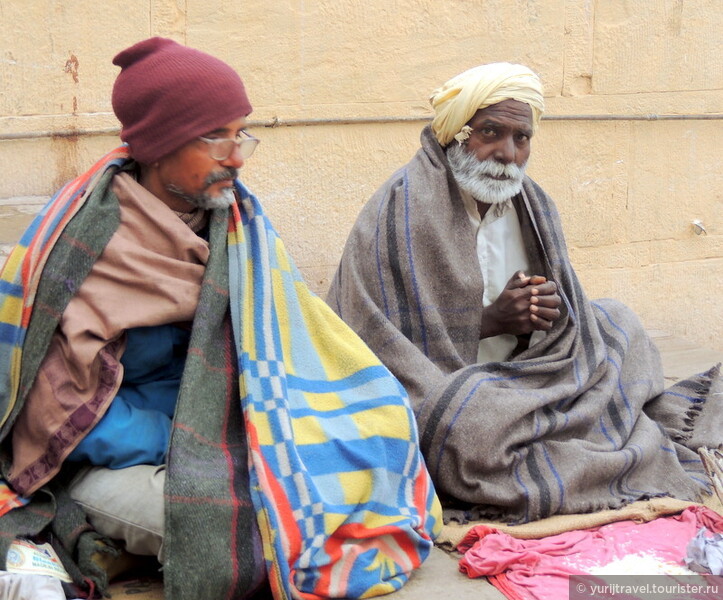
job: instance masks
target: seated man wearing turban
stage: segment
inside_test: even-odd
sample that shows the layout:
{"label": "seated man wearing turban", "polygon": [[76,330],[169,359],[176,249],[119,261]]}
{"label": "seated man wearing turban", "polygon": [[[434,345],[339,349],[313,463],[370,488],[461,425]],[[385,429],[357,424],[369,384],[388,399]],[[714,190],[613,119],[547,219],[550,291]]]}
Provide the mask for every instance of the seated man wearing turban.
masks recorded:
{"label": "seated man wearing turban", "polygon": [[524,173],[532,138],[543,110],[543,91],[538,77],[525,66],[499,63],[476,67],[452,79],[431,95],[435,119],[421,134],[421,149],[377,191],[362,210],[350,235],[328,295],[329,304],[353,327],[403,384],[411,398],[418,423],[423,454],[442,501],[481,516],[521,522],[564,513],[591,512],[661,495],[696,501],[711,490],[696,449],[721,443],[723,403],[710,389],[721,384],[717,369],[665,392],[659,354],[634,313],[614,300],[588,301],[571,266],[554,202]]}
{"label": "seated man wearing turban", "polygon": [[246,598],[268,581],[275,597],[369,597],[397,590],[429,552],[440,521],[439,505],[419,451],[415,422],[407,396],[392,375],[328,306],[308,290],[257,200],[236,177],[259,142],[244,130],[251,108],[241,79],[229,65],[207,54],[162,38],[151,38],[120,52],[113,62],[121,68],[111,96],[125,142],[56,194],[23,236],[2,270],[0,307],[0,569],[9,569],[8,549],[16,537],[53,545],[69,573],[70,597],[91,597],[109,583],[98,555],[121,552],[156,556],[163,564],[165,596],[177,600]]}

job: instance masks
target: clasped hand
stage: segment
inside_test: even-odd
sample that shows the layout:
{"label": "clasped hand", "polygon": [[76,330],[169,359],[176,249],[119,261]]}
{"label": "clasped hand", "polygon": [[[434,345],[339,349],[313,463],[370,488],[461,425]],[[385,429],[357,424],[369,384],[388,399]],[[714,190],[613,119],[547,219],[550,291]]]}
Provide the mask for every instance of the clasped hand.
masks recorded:
{"label": "clasped hand", "polygon": [[483,309],[480,335],[481,339],[502,334],[522,335],[538,330],[546,331],[552,328],[554,321],[559,318],[561,299],[557,292],[556,283],[538,275],[528,276],[522,271],[518,271],[510,278],[502,292],[494,302]]}

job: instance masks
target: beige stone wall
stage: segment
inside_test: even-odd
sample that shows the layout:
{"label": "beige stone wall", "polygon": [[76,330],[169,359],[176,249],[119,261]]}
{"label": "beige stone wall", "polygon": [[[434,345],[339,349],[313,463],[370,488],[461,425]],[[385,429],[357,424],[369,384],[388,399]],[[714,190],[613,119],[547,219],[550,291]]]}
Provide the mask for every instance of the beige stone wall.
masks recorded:
{"label": "beige stone wall", "polygon": [[[236,2],[214,0],[0,0],[0,242],[13,242],[40,200],[115,144],[117,123],[111,111],[110,92],[117,70],[110,62],[114,53],[149,35],[164,35],[215,54],[235,67],[245,80],[254,108],[254,131],[264,142],[241,176],[262,200],[312,287],[323,294],[339,258],[345,237],[363,203],[379,184],[417,150],[419,132],[430,114],[426,99],[431,90],[463,69],[494,60],[521,62],[539,72],[545,85],[548,117],[534,143],[529,172],[555,198],[562,215],[572,258],[591,297],[615,296],[632,305],[648,328],[663,330],[718,349],[723,348],[719,299],[723,269],[721,202],[721,120],[709,118],[723,113],[722,4],[719,0],[251,0]],[[695,235],[694,219],[703,222],[708,235]]]}

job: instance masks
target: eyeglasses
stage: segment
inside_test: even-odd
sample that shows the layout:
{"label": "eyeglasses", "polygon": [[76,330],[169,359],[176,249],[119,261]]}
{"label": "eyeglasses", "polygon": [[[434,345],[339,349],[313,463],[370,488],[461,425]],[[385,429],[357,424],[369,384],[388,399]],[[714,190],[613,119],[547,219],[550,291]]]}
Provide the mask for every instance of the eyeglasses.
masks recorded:
{"label": "eyeglasses", "polygon": [[228,159],[237,148],[243,160],[248,159],[253,153],[260,142],[260,140],[248,134],[245,130],[241,130],[235,138],[223,138],[213,139],[200,136],[197,138],[210,146],[209,151],[211,158],[218,161],[222,161]]}

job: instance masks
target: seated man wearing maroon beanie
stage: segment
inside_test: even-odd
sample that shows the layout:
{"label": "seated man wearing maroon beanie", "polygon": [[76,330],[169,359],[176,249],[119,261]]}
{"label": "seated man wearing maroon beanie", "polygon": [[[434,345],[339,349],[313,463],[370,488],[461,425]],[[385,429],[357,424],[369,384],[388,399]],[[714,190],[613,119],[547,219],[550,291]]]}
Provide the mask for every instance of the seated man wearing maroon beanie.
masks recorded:
{"label": "seated man wearing maroon beanie", "polygon": [[[122,145],[58,193],[18,245],[23,262],[15,285],[26,306],[14,345],[0,348],[0,375],[8,378],[0,398],[1,482],[20,508],[0,512],[0,556],[15,535],[51,540],[75,582],[92,581],[102,589],[107,583],[97,568],[98,550],[156,556],[163,565],[167,598],[242,598],[253,594],[269,579],[275,596],[293,584],[322,596],[330,591],[316,587],[325,577],[293,574],[331,553],[322,543],[335,532],[321,519],[322,535],[310,533],[315,516],[328,513],[302,459],[294,462],[294,436],[313,439],[289,416],[293,436],[271,422],[274,409],[299,385],[318,402],[324,385],[304,372],[321,363],[328,372],[350,371],[342,347],[358,339],[322,302],[307,291],[253,197],[236,176],[259,142],[244,130],[251,108],[241,79],[231,67],[212,56],[162,38],[151,38],[122,51],[113,61],[121,68],[112,95],[113,110],[122,124]],[[384,385],[371,400],[397,398],[402,412],[392,415],[395,442],[407,430],[406,471],[392,474],[384,485],[397,485],[383,494],[395,501],[383,511],[387,523],[399,524],[412,568],[425,559],[439,507],[418,450],[413,418],[402,388],[379,363],[372,368],[359,369],[354,389]],[[295,342],[328,329],[345,336],[338,350],[327,341],[319,355],[295,350]],[[373,498],[396,453],[375,450],[371,468],[375,482],[361,494]],[[396,590],[408,574],[401,573],[369,586],[379,593]],[[344,429],[324,435],[340,447],[339,432],[358,445],[374,431],[355,437]],[[272,264],[289,283],[280,283],[258,265]],[[336,475],[327,461],[316,470],[329,481]],[[334,584],[345,598],[356,594],[346,581]],[[280,360],[269,355],[281,348],[294,356]],[[358,523],[353,508],[339,523]],[[292,303],[294,290],[299,290],[298,317]],[[297,415],[308,427],[310,409]],[[408,418],[407,428],[397,426],[400,413]],[[403,503],[401,489],[416,489]],[[378,382],[359,379],[378,372]],[[18,352],[21,356],[18,378],[14,377]],[[13,253],[2,277],[14,267]],[[337,500],[332,513],[346,511]],[[327,368],[338,355],[340,368]],[[322,325],[308,325],[311,313]],[[351,493],[338,485],[337,497]],[[355,446],[354,456],[363,456],[363,448]],[[284,378],[293,369],[294,381]]]}

